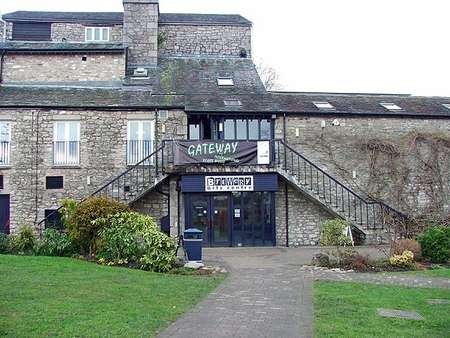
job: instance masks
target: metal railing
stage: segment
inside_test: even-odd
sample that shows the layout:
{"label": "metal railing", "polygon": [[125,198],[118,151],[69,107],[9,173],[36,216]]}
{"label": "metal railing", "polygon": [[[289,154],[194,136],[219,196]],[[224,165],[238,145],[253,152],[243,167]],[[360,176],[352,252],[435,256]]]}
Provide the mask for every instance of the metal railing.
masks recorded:
{"label": "metal railing", "polygon": [[0,166],[6,166],[10,165],[10,142],[6,141],[2,141],[1,143],[0,141]]}
{"label": "metal railing", "polygon": [[[127,143],[127,163],[129,166],[134,165],[149,157],[153,152],[154,146],[154,142],[149,140],[128,140]],[[153,163],[149,161],[153,159],[150,157],[146,164],[146,165],[150,165]]]}
{"label": "metal railing", "polygon": [[281,140],[274,140],[274,159],[275,165],[285,172],[289,177],[293,178],[294,182],[305,190],[310,192],[313,196],[329,207],[342,217],[355,223],[367,230],[385,229],[388,220],[397,219],[406,220],[407,216],[389,206],[382,202],[364,198],[320,168]]}
{"label": "metal railing", "polygon": [[59,166],[64,165],[77,165],[80,163],[79,141],[55,141],[53,146],[54,154],[54,164]]}

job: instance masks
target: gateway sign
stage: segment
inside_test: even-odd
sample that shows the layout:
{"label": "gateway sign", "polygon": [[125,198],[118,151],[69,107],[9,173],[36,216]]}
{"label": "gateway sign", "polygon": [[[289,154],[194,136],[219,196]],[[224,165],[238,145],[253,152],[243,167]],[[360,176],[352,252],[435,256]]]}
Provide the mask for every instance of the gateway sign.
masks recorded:
{"label": "gateway sign", "polygon": [[174,143],[175,147],[175,165],[206,164],[227,164],[231,165],[254,164],[270,164],[270,141],[237,141],[215,140],[213,141],[177,141]]}
{"label": "gateway sign", "polygon": [[205,192],[230,192],[237,191],[235,192],[248,191],[254,191],[254,176],[205,176]]}

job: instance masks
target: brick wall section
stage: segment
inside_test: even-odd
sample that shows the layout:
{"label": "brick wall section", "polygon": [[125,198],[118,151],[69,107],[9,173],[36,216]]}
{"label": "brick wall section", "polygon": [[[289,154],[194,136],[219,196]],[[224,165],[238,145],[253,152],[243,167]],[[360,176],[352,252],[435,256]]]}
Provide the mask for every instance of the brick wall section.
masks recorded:
{"label": "brick wall section", "polygon": [[161,25],[159,31],[162,42],[159,47],[159,56],[212,56],[239,57],[241,49],[246,49],[249,58],[251,55],[251,28],[240,26],[217,26],[213,25],[209,26],[190,25]]}
{"label": "brick wall section", "polygon": [[[125,56],[122,54],[64,54],[42,55],[33,55],[9,54],[5,57],[3,78],[5,83],[12,82],[62,82],[85,81],[121,81],[125,73]],[[86,61],[81,60],[83,56],[87,57]]]}
{"label": "brick wall section", "polygon": [[[61,23],[52,23],[52,34],[51,39],[55,42],[60,42],[65,38],[69,42],[85,42],[85,28],[90,26],[85,25],[81,24]],[[116,25],[112,26],[101,26],[110,28],[110,42],[122,42],[123,38],[122,35],[123,29],[123,25]]]}
{"label": "brick wall section", "polygon": [[280,179],[279,184],[279,190],[276,194],[276,241],[278,246],[286,246],[286,225],[288,222],[289,232],[289,246],[295,247],[300,246],[318,245],[320,237],[320,225],[326,220],[336,218],[313,201],[310,201],[305,195],[288,185],[288,221],[286,224],[286,209],[285,184]]}
{"label": "brick wall section", "polygon": [[[156,141],[160,142],[164,138],[185,138],[187,120],[184,112],[176,111],[169,111],[169,118],[162,121],[155,112],[72,111],[46,110],[0,110],[0,119],[11,121],[12,125],[11,158],[11,169],[0,168],[0,175],[4,175],[5,189],[0,193],[11,194],[11,230],[13,231],[22,224],[34,224],[36,220],[41,221],[44,216],[44,209],[51,209],[59,207],[62,199],[69,198],[82,199],[119,174],[126,170],[126,152],[127,124],[128,120],[144,119],[152,119],[156,121]],[[80,166],[62,168],[53,166],[53,128],[54,122],[60,120],[71,120],[80,121]],[[64,190],[45,190],[45,176],[64,176]],[[90,176],[91,182],[88,186],[87,176]],[[166,127],[163,133],[163,123]]]}
{"label": "brick wall section", "polygon": [[[287,117],[287,143],[314,163],[358,192],[364,194],[374,189],[374,177],[370,175],[373,157],[370,152],[362,146],[371,140],[384,140],[399,148],[414,133],[423,133],[433,135],[450,135],[450,121],[446,119],[441,120],[433,119],[350,117],[338,118],[334,116],[314,117],[293,117]],[[382,167],[385,162],[385,167],[375,178],[381,188],[377,194],[381,199],[406,212],[412,212],[416,214],[427,213],[429,209],[433,207],[433,202],[429,197],[429,192],[424,179],[423,165],[412,154],[396,160],[398,165],[409,171],[409,176],[405,183],[395,182],[389,168],[389,158],[381,156],[377,159],[377,165]],[[450,204],[450,162],[448,157],[442,156],[439,160],[440,174],[442,178],[444,195],[443,202],[439,207],[440,213],[444,214],[449,212]],[[283,126],[282,119],[278,119],[276,125],[276,138],[283,138]],[[404,187],[404,193],[400,196],[396,195],[395,183]],[[411,210],[404,210],[405,201],[409,205]],[[326,121],[326,127],[322,130],[321,121]],[[340,123],[334,127],[332,123],[335,119]],[[431,153],[430,148],[425,148],[425,153]],[[404,151],[408,154],[409,150],[405,147]],[[299,136],[295,135],[298,128]],[[355,170],[356,178],[352,177]]]}

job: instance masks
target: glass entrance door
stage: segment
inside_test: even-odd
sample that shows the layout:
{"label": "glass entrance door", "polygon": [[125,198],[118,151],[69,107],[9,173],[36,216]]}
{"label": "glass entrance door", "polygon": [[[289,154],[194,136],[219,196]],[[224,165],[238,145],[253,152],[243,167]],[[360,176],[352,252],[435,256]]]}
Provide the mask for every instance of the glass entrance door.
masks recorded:
{"label": "glass entrance door", "polygon": [[188,205],[186,219],[187,223],[185,228],[197,228],[203,231],[204,246],[230,246],[231,231],[230,202],[231,202],[230,195],[226,194],[215,195],[205,194],[192,194],[188,196],[187,203]]}
{"label": "glass entrance door", "polygon": [[10,216],[10,196],[8,195],[0,195],[0,233],[2,233],[9,234],[10,230],[9,228]]}

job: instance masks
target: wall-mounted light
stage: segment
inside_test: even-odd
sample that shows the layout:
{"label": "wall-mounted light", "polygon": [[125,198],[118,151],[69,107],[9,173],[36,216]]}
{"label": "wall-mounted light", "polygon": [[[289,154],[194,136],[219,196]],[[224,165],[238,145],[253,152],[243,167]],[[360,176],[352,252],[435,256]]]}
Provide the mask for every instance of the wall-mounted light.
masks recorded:
{"label": "wall-mounted light", "polygon": [[300,131],[298,127],[295,128],[295,133],[296,137],[299,137],[300,135]]}
{"label": "wall-mounted light", "polygon": [[220,122],[218,126],[219,132],[223,132],[223,127],[224,127],[222,122]]}
{"label": "wall-mounted light", "polygon": [[356,170],[353,170],[353,179],[356,179],[357,178],[357,174]]}
{"label": "wall-mounted light", "polygon": [[91,185],[91,176],[87,176],[86,179],[86,181],[88,186]]}
{"label": "wall-mounted light", "polygon": [[164,133],[166,132],[166,128],[165,124],[162,124],[161,127],[161,132]]}
{"label": "wall-mounted light", "polygon": [[322,121],[321,122],[321,127],[323,130],[326,126],[326,121],[324,120]]}

